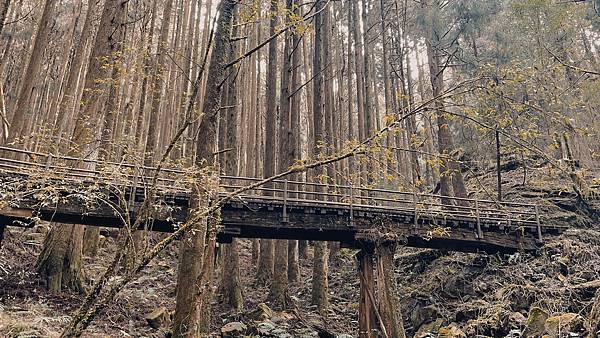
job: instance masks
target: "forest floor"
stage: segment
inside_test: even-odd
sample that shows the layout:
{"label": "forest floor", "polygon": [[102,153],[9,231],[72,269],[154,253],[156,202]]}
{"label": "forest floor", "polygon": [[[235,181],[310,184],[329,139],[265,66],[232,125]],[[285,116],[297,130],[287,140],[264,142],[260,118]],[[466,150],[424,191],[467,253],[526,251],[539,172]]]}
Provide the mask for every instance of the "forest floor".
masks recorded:
{"label": "forest floor", "polygon": [[[544,332],[548,337],[596,337],[600,315],[600,292],[600,254],[599,205],[582,202],[571,190],[568,174],[553,172],[551,168],[530,166],[525,170],[517,163],[504,169],[505,197],[511,200],[537,201],[544,204],[545,222],[559,222],[573,227],[561,236],[549,239],[537,254],[492,255],[455,253],[421,249],[400,248],[396,255],[396,274],[405,326],[409,337],[501,337],[514,338],[524,336],[540,337]],[[241,274],[245,300],[243,313],[232,313],[219,303],[218,294],[213,305],[213,325],[216,337],[224,325],[231,322],[240,322],[248,326],[248,332],[258,337],[319,337],[318,330],[342,337],[355,337],[357,332],[358,280],[354,255],[356,251],[343,249],[332,262],[329,273],[331,308],[325,316],[320,316],[310,304],[310,291],[312,270],[310,258],[301,259],[300,281],[292,284],[289,295],[293,303],[288,310],[270,312],[266,298],[268,288],[254,285],[255,268],[251,258],[250,241],[242,240],[240,247]],[[0,337],[56,337],[67,323],[83,296],[67,292],[48,294],[43,287],[43,283],[35,273],[35,261],[42,245],[46,226],[28,230],[8,228],[0,255]],[[156,310],[168,313],[174,309],[177,263],[176,248],[170,248],[150,264],[143,276],[120,293],[117,301],[101,313],[86,333],[84,337],[168,337],[168,319],[161,325],[150,326],[145,316]],[[114,238],[105,237],[97,259],[85,258],[85,273],[90,280],[99,275],[110,259],[115,249]],[[470,190],[480,197],[490,193],[484,187],[493,186],[494,175],[489,171],[475,178],[469,177]],[[591,184],[598,183],[593,180],[594,175],[589,175]]]}

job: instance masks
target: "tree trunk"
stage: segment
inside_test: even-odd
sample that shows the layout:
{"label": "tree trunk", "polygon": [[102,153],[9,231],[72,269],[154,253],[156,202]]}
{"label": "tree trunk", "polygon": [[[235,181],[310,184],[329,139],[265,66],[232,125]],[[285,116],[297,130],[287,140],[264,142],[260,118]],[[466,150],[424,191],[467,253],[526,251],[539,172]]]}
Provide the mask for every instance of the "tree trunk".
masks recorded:
{"label": "tree trunk", "polygon": [[93,35],[95,28],[92,21],[95,15],[97,3],[94,1],[89,1],[85,19],[81,34],[69,72],[62,97],[58,108],[57,115],[55,119],[54,132],[57,138],[57,148],[68,152],[68,142],[64,142],[62,138],[66,130],[66,125],[72,115],[73,116],[74,111],[79,108],[77,97],[77,87],[80,74],[85,74],[83,67],[86,58],[88,42]]}
{"label": "tree trunk", "polygon": [[[206,255],[204,251],[204,245],[207,234],[207,220],[202,220],[195,228],[182,242],[180,256],[177,288],[176,305],[173,328],[173,337],[196,337],[206,335],[206,327],[200,324],[201,311],[209,313],[210,302],[206,303],[211,287],[199,288],[199,280],[201,269],[204,264],[208,270],[212,270],[212,263],[211,258],[214,251],[214,242],[209,238]],[[228,50],[232,29],[233,14],[237,1],[233,0],[223,0],[220,5],[220,10],[217,28],[214,39],[214,48],[212,52],[208,75],[205,95],[202,110],[205,114],[199,123],[202,131],[199,135],[196,152],[196,165],[200,167],[215,166],[214,154],[216,144],[217,120],[221,105],[221,84],[225,79],[225,68],[229,55]],[[190,204],[191,210],[199,211],[208,207],[209,200],[212,194],[202,182],[193,186]],[[219,173],[212,168],[213,176]],[[206,277],[211,284],[210,274]],[[205,308],[199,308],[204,302]]]}
{"label": "tree trunk", "polygon": [[149,121],[149,126],[146,143],[144,158],[144,165],[149,166],[153,164],[155,156],[155,151],[158,144],[158,133],[160,108],[163,92],[163,84],[165,81],[165,69],[167,64],[168,36],[173,0],[166,0],[163,12],[163,20],[160,32],[160,36],[158,41],[157,56],[157,60],[154,71],[150,114]]}
{"label": "tree trunk", "polygon": [[[322,105],[322,84],[323,80],[322,69],[322,20],[321,11],[323,4],[323,0],[317,0],[315,10],[317,13],[314,18],[315,35],[314,48],[313,74],[315,74],[313,86],[313,117],[314,139],[314,154],[316,158],[322,153],[321,143],[325,141],[324,132],[324,119]],[[312,281],[312,303],[317,306],[319,312],[324,313],[328,306],[328,252],[327,243],[319,241],[314,244],[313,278]],[[320,177],[324,173],[322,168],[316,168],[313,174],[313,180],[318,182]],[[315,186],[315,190],[320,190],[320,186]]]}
{"label": "tree trunk", "polygon": [[[239,147],[237,136],[238,95],[238,91],[236,70],[232,69],[231,73],[227,81],[227,110],[221,110],[221,114],[226,113],[225,123],[225,148],[230,150],[224,153],[225,159],[223,164],[225,174],[229,176],[237,176],[239,173],[238,165],[239,161],[237,148]],[[237,239],[233,238],[231,243],[222,245],[223,258],[222,281],[223,298],[226,304],[235,310],[241,310],[243,305],[242,293],[239,270],[239,259]],[[230,55],[237,55],[239,52],[239,41],[230,48]],[[233,36],[235,36],[239,30],[236,26],[233,31]]]}
{"label": "tree trunk", "polygon": [[[454,144],[449,122],[446,116],[443,100],[436,98],[443,94],[444,90],[444,74],[445,68],[440,59],[440,55],[441,51],[437,50],[440,44],[439,35],[435,32],[433,24],[431,24],[431,31],[426,41],[427,54],[430,71],[430,76],[434,101],[434,105],[437,117],[438,131],[438,145],[440,155],[446,157],[441,159],[440,172],[440,192],[442,196],[452,196],[451,189],[454,193],[454,196],[460,198],[467,198],[466,190],[462,173],[461,174],[460,166],[456,160],[448,160],[447,157],[457,157],[454,153]],[[430,4],[430,10],[437,12],[433,14],[434,20],[437,14],[438,9],[432,6],[439,6],[435,4]],[[452,201],[447,198],[442,197],[442,204],[446,205],[450,205]],[[466,204],[459,200],[458,204]]]}
{"label": "tree trunk", "polygon": [[[265,145],[264,166],[263,177],[271,177],[275,172],[276,138],[277,104],[276,100],[277,96],[276,92],[277,86],[277,37],[269,41],[268,50],[267,81],[266,88],[266,116]],[[257,276],[257,282],[261,284],[265,284],[271,280],[273,275],[274,253],[273,241],[266,239],[260,239],[260,255]],[[277,26],[277,12],[278,0],[270,0],[271,19],[269,32],[270,36],[274,36]]]}
{"label": "tree trunk", "polygon": [[373,296],[375,288],[375,285],[373,269],[373,256],[372,249],[362,249],[357,254],[360,283],[359,316],[359,338],[373,338],[377,337],[376,332],[377,328],[376,315],[374,311],[375,307]]}
{"label": "tree trunk", "polygon": [[[110,69],[106,64],[106,60],[110,60],[113,53],[118,47],[118,39],[112,39],[114,33],[124,28],[118,17],[125,9],[127,1],[119,0],[108,0],[105,5],[100,22],[100,28],[97,34],[90,58],[88,69],[86,76],[81,106],[75,121],[75,127],[71,139],[72,147],[68,154],[73,157],[79,157],[90,154],[97,144],[96,134],[98,122],[102,119],[101,108],[105,96],[106,84]],[[59,224],[52,228],[46,239],[42,252],[38,258],[37,269],[48,280],[48,288],[52,291],[59,291],[63,285],[83,292],[81,265],[84,229],[82,225],[75,225]]]}
{"label": "tree trunk", "polygon": [[394,256],[396,249],[396,243],[386,244],[377,247],[377,286],[379,306],[379,310],[386,332],[389,337],[400,338],[405,338],[406,336],[403,325],[402,316],[399,309],[399,301],[396,295],[396,282],[394,272]]}
{"label": "tree trunk", "polygon": [[2,34],[3,30],[9,6],[10,6],[11,0],[3,0],[2,2],[2,6],[0,9],[0,37]]}
{"label": "tree trunk", "polygon": [[32,107],[37,90],[36,85],[38,81],[35,79],[39,76],[44,58],[44,50],[48,45],[52,19],[54,15],[56,0],[45,0],[41,18],[38,25],[36,35],[29,55],[29,59],[21,80],[21,84],[14,112],[6,141],[6,144],[14,143],[19,137],[26,136],[22,134],[27,129],[26,122],[34,119]]}

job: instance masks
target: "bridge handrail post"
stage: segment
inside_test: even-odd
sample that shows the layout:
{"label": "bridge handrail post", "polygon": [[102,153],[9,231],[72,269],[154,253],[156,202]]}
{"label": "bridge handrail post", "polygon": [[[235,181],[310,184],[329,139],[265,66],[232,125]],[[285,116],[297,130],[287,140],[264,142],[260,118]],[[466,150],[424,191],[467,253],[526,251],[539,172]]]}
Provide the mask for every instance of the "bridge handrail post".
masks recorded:
{"label": "bridge handrail post", "polygon": [[48,153],[47,156],[46,161],[45,168],[46,172],[50,167],[53,157],[52,153]]}
{"label": "bridge handrail post", "polygon": [[413,226],[415,233],[418,226],[418,196],[416,192],[416,191],[413,190],[413,203],[414,219]]}
{"label": "bridge handrail post", "polygon": [[354,225],[354,221],[353,202],[353,186],[351,182],[349,185],[349,212],[350,226],[353,227]]}
{"label": "bridge handrail post", "polygon": [[134,167],[134,175],[128,203],[129,208],[130,210],[129,211],[131,212],[135,205],[135,201],[137,193],[137,188],[139,177],[139,171],[138,167]]}
{"label": "bridge handrail post", "polygon": [[286,178],[284,181],[283,201],[283,223],[287,223],[289,221],[287,213],[287,205],[288,185],[288,181]]}
{"label": "bridge handrail post", "polygon": [[477,233],[478,239],[482,239],[483,238],[483,234],[481,226],[481,218],[480,214],[479,201],[477,200],[475,200],[475,207],[476,217],[477,229]]}
{"label": "bridge handrail post", "polygon": [[538,239],[541,243],[543,240],[541,226],[540,218],[539,207],[536,203],[534,207],[535,211],[536,222],[537,234]]}

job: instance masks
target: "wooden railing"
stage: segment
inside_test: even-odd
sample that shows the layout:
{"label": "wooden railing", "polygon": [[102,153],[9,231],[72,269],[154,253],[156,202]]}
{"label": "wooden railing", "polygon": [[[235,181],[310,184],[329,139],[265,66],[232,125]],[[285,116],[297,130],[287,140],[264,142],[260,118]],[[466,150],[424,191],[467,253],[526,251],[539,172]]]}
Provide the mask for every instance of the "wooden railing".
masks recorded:
{"label": "wooden railing", "polygon": [[[275,180],[267,184],[240,194],[238,199],[268,202],[276,202],[283,205],[283,222],[287,220],[289,208],[300,206],[318,206],[344,209],[348,211],[352,227],[356,212],[363,212],[413,215],[414,227],[418,227],[421,219],[445,219],[475,223],[478,237],[483,238],[484,228],[494,224],[501,229],[521,229],[534,234],[541,241],[544,228],[540,220],[540,211],[537,205],[533,204],[441,196],[413,191],[408,192],[348,185],[335,185],[319,183],[284,180]],[[133,187],[135,191],[149,187],[156,173],[157,168],[132,164],[86,159],[35,152],[0,146],[0,172],[7,174],[38,176],[44,179],[110,184]],[[155,187],[166,193],[189,195],[192,180],[191,172],[170,168],[164,168],[158,173]],[[258,178],[226,176],[220,176],[220,193],[225,194],[250,185],[263,180]]]}

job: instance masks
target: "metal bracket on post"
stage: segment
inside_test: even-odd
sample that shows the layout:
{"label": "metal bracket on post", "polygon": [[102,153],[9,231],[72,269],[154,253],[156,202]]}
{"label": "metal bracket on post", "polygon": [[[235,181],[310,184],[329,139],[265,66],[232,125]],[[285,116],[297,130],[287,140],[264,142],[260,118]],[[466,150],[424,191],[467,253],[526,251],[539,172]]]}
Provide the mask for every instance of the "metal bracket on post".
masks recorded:
{"label": "metal bracket on post", "polygon": [[483,233],[481,227],[481,221],[479,205],[479,201],[475,199],[476,223],[477,221],[477,233],[478,239],[483,239]]}
{"label": "metal bracket on post", "polygon": [[283,202],[283,217],[282,221],[283,223],[287,223],[289,222],[289,218],[287,212],[287,205],[288,185],[288,179],[284,180]]}
{"label": "metal bracket on post", "polygon": [[349,204],[349,215],[350,227],[354,227],[354,223],[353,196],[353,187],[351,183],[349,185],[349,193],[350,197]]}
{"label": "metal bracket on post", "polygon": [[536,204],[534,208],[535,208],[536,225],[537,229],[537,236],[539,241],[542,242],[543,242],[542,232],[541,227],[540,217],[539,210],[539,206]]}

